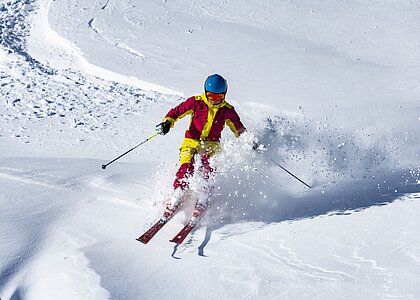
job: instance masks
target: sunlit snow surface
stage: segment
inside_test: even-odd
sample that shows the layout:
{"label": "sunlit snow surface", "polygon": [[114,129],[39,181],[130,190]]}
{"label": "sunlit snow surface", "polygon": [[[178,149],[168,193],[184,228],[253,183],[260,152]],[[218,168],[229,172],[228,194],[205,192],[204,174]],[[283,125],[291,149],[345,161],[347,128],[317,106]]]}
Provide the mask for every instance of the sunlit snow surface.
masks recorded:
{"label": "sunlit snow surface", "polygon": [[[24,1],[0,1],[0,291],[0,299],[384,299],[416,299],[420,297],[420,201],[420,133],[418,5],[414,2],[361,2],[290,1],[281,3],[246,1]],[[191,203],[146,246],[134,240],[159,216],[177,167],[177,150],[189,120],[181,120],[168,135],[155,138],[104,170],[99,167],[150,136],[168,109],[192,94],[201,93],[204,77],[216,71],[228,77],[230,99],[250,132],[236,140],[227,129],[224,133],[223,153],[211,161],[217,170],[213,179],[214,189],[210,207],[197,230],[178,248],[167,241],[180,229],[190,213]],[[310,185],[310,190],[271,162],[276,161]],[[255,153],[250,146],[255,137],[264,145],[264,153]],[[192,182],[191,202],[203,183],[197,176]]]}

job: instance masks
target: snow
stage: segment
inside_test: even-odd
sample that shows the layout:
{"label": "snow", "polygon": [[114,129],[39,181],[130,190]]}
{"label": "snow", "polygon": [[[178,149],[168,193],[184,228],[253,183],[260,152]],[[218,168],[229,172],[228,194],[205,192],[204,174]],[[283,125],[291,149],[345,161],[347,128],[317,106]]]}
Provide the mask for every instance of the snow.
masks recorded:
{"label": "snow", "polygon": [[[31,39],[28,47],[33,56],[45,61],[48,64],[52,64],[58,68],[70,68],[73,64],[77,64],[80,69],[88,73],[107,80],[120,82],[146,89],[150,89],[164,93],[176,94],[177,92],[171,90],[157,85],[140,80],[132,76],[126,76],[111,72],[97,65],[92,64],[86,60],[82,51],[75,44],[70,42],[56,33],[49,25],[48,20],[48,14],[50,10],[51,2],[44,1],[39,10],[38,14],[39,16],[33,24],[33,29],[30,34],[37,38]],[[136,55],[140,56],[142,55],[130,49],[127,45],[121,45],[117,44],[116,46],[127,50]],[[95,31],[93,24],[94,18],[89,23],[89,27]]]}
{"label": "snow", "polygon": [[[420,136],[418,8],[416,2],[350,1],[187,1],[88,1],[14,0],[0,2],[0,205],[0,299],[216,299],[370,299],[383,298],[416,299],[420,297],[420,240],[418,236],[420,195]],[[167,243],[190,215],[191,202],[146,246],[134,240],[158,218],[177,168],[179,144],[189,120],[180,120],[168,135],[156,137],[102,171],[104,164],[149,137],[167,111],[188,96],[200,93],[206,76],[216,72],[226,76],[229,83],[228,101],[233,104],[250,132],[237,139],[225,129],[223,152],[211,162],[218,170],[212,181],[216,189],[209,209],[196,231],[180,247]],[[274,160],[312,186],[310,190],[270,161]],[[251,151],[251,142],[256,137],[264,146],[263,154]],[[191,183],[193,199],[203,182],[196,176]]]}

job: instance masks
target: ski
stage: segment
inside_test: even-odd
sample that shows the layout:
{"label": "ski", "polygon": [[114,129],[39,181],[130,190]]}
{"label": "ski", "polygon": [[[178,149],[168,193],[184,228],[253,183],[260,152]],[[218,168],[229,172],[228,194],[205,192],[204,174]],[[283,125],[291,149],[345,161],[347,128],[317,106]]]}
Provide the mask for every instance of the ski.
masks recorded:
{"label": "ski", "polygon": [[195,228],[202,217],[204,212],[206,208],[200,207],[202,208],[196,208],[192,215],[192,216],[188,223],[182,228],[180,232],[171,239],[170,242],[173,242],[177,244],[181,244],[194,228]]}
{"label": "ski", "polygon": [[163,227],[167,222],[167,221],[158,220],[155,224],[150,227],[145,233],[136,239],[138,241],[142,242],[143,244],[147,244]]}
{"label": "ski", "polygon": [[146,232],[136,239],[138,241],[142,242],[143,244],[147,244],[164,226],[178,211],[179,210],[177,210],[170,213],[166,212],[164,214],[156,223],[149,228]]}
{"label": "ski", "polygon": [[178,244],[178,245],[182,243],[191,231],[196,227],[197,223],[198,222],[189,221],[187,225],[185,225],[177,235],[173,237],[170,241],[171,242]]}

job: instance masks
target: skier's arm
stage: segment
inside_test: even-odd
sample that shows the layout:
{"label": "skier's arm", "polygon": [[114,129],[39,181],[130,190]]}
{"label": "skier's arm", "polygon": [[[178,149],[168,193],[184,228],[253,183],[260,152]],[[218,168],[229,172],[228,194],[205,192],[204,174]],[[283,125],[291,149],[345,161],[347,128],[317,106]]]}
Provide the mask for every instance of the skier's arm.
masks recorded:
{"label": "skier's arm", "polygon": [[[237,137],[239,136],[246,131],[247,131],[240,119],[239,116],[233,108],[232,111],[229,115],[227,120],[226,118],[226,123],[235,135]],[[256,140],[252,141],[252,146],[251,146],[253,150],[259,152],[260,154],[264,150],[263,146],[261,149],[261,144]]]}
{"label": "skier's arm", "polygon": [[173,127],[175,122],[188,114],[192,114],[194,111],[195,97],[190,97],[183,102],[177,106],[173,108],[168,112],[163,120],[165,121],[169,121],[171,123],[171,127]]}
{"label": "skier's arm", "polygon": [[232,109],[226,120],[226,123],[232,131],[236,137],[237,137],[247,130],[246,129],[241,121],[239,116],[234,109]]}

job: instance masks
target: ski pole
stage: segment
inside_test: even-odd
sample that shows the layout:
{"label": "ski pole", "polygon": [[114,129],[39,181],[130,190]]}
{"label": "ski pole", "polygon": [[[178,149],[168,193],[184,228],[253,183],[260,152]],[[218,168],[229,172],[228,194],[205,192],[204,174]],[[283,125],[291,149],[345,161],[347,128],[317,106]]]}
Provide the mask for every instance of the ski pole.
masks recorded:
{"label": "ski pole", "polygon": [[299,181],[309,188],[311,188],[311,186],[310,186],[296,176],[289,171],[283,167],[278,163],[272,159],[271,160],[272,162],[276,164],[276,165],[282,169],[290,175],[292,176]]}
{"label": "ski pole", "polygon": [[106,167],[120,158],[137,148],[158,135],[160,133],[156,133],[154,134],[145,140],[129,150],[119,156],[106,164],[102,165],[102,169],[106,169]]}

